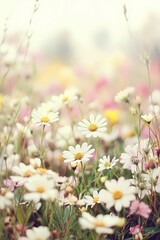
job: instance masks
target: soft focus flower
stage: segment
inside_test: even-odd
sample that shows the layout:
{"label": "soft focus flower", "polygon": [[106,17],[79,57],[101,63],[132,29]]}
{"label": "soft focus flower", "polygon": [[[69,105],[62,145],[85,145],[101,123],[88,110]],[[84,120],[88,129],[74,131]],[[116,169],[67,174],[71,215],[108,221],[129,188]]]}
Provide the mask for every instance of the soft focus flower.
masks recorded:
{"label": "soft focus flower", "polygon": [[100,199],[102,202],[106,203],[106,207],[109,208],[115,206],[116,211],[121,211],[122,207],[124,207],[126,208],[130,206],[130,202],[134,200],[136,191],[135,187],[131,186],[130,185],[130,181],[125,179],[124,177],[120,177],[117,182],[114,178],[110,181],[107,180],[105,183],[105,188],[106,186],[107,190],[102,189],[99,193]]}
{"label": "soft focus flower", "polygon": [[17,183],[8,178],[9,179],[5,179],[4,178],[3,183],[8,189],[8,190],[12,192],[18,185]]}
{"label": "soft focus flower", "polygon": [[119,120],[120,118],[120,111],[121,110],[117,109],[112,108],[114,109],[110,108],[112,109],[107,109],[104,111],[104,115],[107,119],[108,123],[112,125],[116,124]]}
{"label": "soft focus flower", "polygon": [[124,170],[125,169],[129,169],[133,174],[136,170],[137,172],[137,169],[142,170],[143,165],[142,164],[143,157],[142,153],[138,150],[138,144],[134,144],[136,145],[127,145],[125,148],[125,153],[122,153],[120,157],[120,163],[124,164],[123,165]]}
{"label": "soft focus flower", "polygon": [[134,93],[135,89],[134,87],[128,87],[118,93],[115,97],[115,101],[118,103],[122,102],[125,101],[123,102],[128,102],[129,98],[132,93]]}
{"label": "soft focus flower", "polygon": [[77,144],[75,147],[71,146],[69,146],[69,151],[63,151],[64,162],[69,163],[74,162],[72,161],[76,162],[80,162],[84,163],[88,161],[89,161],[89,160],[93,155],[93,151],[94,153],[95,149],[91,149],[92,145],[88,145],[88,142],[87,144],[86,142],[81,145]]}
{"label": "soft focus flower", "polygon": [[30,177],[26,183],[24,184],[25,188],[30,192],[25,194],[24,195],[24,199],[28,201],[32,201],[37,202],[41,199],[47,200],[48,199],[54,200],[57,196],[57,191],[58,190],[54,189],[55,183],[54,181],[49,179],[45,176],[41,175],[36,175],[31,177]]}
{"label": "soft focus flower", "polygon": [[154,90],[149,98],[149,103],[155,105],[160,105],[160,90]]}
{"label": "soft focus flower", "polygon": [[23,184],[29,177],[35,174],[36,174],[36,170],[34,169],[32,165],[27,165],[23,163],[19,163],[19,165],[18,166],[14,166],[12,170],[13,173],[17,175],[18,176],[13,175],[12,177],[11,175],[11,179],[15,182],[18,182],[19,184]]}
{"label": "soft focus flower", "polygon": [[9,207],[13,205],[13,201],[12,201],[14,197],[14,194],[12,192],[8,191],[9,190],[5,188],[1,188],[0,191],[0,209],[7,209],[5,208]]}
{"label": "soft focus flower", "polygon": [[130,208],[130,214],[129,212],[130,216],[132,214],[136,214],[141,216],[147,219],[148,218],[150,213],[151,213],[151,210],[148,205],[143,202],[138,202],[140,201],[136,200],[132,202]]}
{"label": "soft focus flower", "polygon": [[50,232],[48,228],[49,227],[44,226],[40,226],[38,227],[34,227],[31,229],[27,229],[26,232],[26,237],[19,237],[19,240],[48,240],[50,236]]}
{"label": "soft focus flower", "polygon": [[130,227],[130,232],[134,237],[135,240],[137,239],[138,240],[143,240],[143,236],[141,231],[143,230],[143,226],[137,225],[133,227]]}
{"label": "soft focus flower", "polygon": [[106,130],[107,129],[106,127],[107,123],[105,118],[103,118],[100,114],[96,116],[95,117],[92,113],[89,118],[89,120],[83,119],[82,122],[79,122],[79,126],[78,128],[82,134],[83,135],[88,138],[92,136],[93,137],[101,137]]}
{"label": "soft focus flower", "polygon": [[[58,96],[61,103],[63,104],[67,104],[77,99],[78,97],[78,93],[79,95],[78,89],[74,88],[68,88],[70,89],[66,89],[63,94],[61,94]],[[51,99],[54,101],[54,98]]]}
{"label": "soft focus flower", "polygon": [[86,195],[84,196],[84,200],[87,205],[87,206],[91,206],[91,209],[95,204],[100,203],[99,194],[95,189],[93,192],[93,197],[88,195]]}
{"label": "soft focus flower", "polygon": [[50,124],[59,120],[59,115],[58,117],[59,113],[57,112],[53,112],[47,111],[49,110],[45,107],[38,107],[38,108],[33,110],[31,115],[32,117],[32,122],[38,126],[42,126],[40,125],[46,126],[50,126]]}
{"label": "soft focus flower", "polygon": [[122,226],[124,223],[125,222],[123,218],[120,218],[116,216],[106,215],[101,215],[101,214],[95,217],[91,215],[87,212],[83,212],[81,218],[79,218],[79,222],[81,226],[82,229],[89,229],[94,230],[99,234],[104,234],[102,233],[109,234],[113,234],[114,232],[115,231],[111,228],[114,226]]}
{"label": "soft focus flower", "polygon": [[60,110],[61,106],[61,105],[58,101],[56,102],[50,100],[44,103],[42,103],[40,107],[43,108],[48,112],[58,112]]}
{"label": "soft focus flower", "polygon": [[119,160],[114,157],[111,161],[111,159],[110,155],[107,156],[103,156],[103,157],[99,159],[99,166],[97,167],[99,167],[97,171],[100,172],[106,169],[110,169],[117,164],[118,161]]}

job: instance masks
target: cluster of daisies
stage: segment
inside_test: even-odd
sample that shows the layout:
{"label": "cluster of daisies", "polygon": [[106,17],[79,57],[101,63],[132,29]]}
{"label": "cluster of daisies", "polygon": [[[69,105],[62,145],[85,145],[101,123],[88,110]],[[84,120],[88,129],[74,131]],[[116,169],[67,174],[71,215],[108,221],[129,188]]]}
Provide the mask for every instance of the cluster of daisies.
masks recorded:
{"label": "cluster of daisies", "polygon": [[[0,239],[33,240],[72,239],[157,239],[160,235],[160,136],[159,132],[160,112],[160,90],[154,90],[143,105],[139,96],[135,96],[135,91],[134,87],[128,87],[116,95],[114,101],[116,109],[104,109],[97,106],[86,106],[80,92],[74,88],[68,89],[62,94],[52,96],[48,101],[41,104],[36,108],[28,97],[14,98],[11,102],[8,96],[4,96],[0,107],[2,132],[0,138],[1,146],[1,164],[0,209],[3,223],[0,227]],[[127,107],[126,118],[120,116],[120,112],[125,111]],[[129,124],[125,122],[128,116],[133,120]],[[8,102],[8,109],[2,102]]]}

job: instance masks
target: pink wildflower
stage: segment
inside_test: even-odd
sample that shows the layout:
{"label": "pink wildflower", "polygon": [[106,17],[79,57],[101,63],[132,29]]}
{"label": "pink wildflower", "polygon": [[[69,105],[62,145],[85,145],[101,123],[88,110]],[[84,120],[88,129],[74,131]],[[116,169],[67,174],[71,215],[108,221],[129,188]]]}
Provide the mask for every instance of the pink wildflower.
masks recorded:
{"label": "pink wildflower", "polygon": [[142,232],[141,231],[143,230],[143,226],[137,225],[133,227],[130,227],[130,232],[133,236],[134,234],[134,239],[142,240],[143,238]]}
{"label": "pink wildflower", "polygon": [[3,182],[3,184],[7,187],[9,191],[13,191],[17,186],[17,182],[15,182],[10,179],[4,179]]}
{"label": "pink wildflower", "polygon": [[138,202],[140,201],[136,200],[132,202],[130,208],[130,215],[132,214],[136,214],[141,216],[147,219],[148,218],[150,213],[151,213],[151,210],[148,205],[143,202]]}

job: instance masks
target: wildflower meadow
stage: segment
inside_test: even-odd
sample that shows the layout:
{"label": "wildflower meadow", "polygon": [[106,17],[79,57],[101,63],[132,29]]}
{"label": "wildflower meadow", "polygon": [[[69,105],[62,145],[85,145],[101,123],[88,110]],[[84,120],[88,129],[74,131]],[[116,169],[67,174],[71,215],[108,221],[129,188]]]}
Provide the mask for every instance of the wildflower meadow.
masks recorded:
{"label": "wildflower meadow", "polygon": [[[1,42],[0,55],[1,74],[0,81],[0,180],[0,240],[128,240],[160,240],[160,86],[158,80],[151,81],[153,77],[159,79],[160,75],[154,72],[152,55],[143,54],[139,62],[144,78],[141,83],[140,76],[135,72],[137,81],[131,81],[128,75],[126,82],[115,75],[112,80],[98,75],[92,77],[93,72],[88,68],[88,81],[83,79],[83,74],[77,73],[80,82],[74,84],[55,81],[48,83],[41,83],[34,78],[39,74],[41,66],[40,59],[36,60],[40,67],[33,66],[35,58],[29,50],[31,36],[28,29],[25,36],[26,46],[17,48],[6,37],[7,31],[4,31],[4,37]],[[29,25],[29,30],[40,7],[40,1],[35,1],[33,12]],[[122,5],[122,10],[124,21],[128,22],[127,7]],[[129,56],[123,65],[123,69],[128,67]],[[70,71],[74,71],[74,66],[70,66]],[[159,62],[154,58],[154,64]]]}

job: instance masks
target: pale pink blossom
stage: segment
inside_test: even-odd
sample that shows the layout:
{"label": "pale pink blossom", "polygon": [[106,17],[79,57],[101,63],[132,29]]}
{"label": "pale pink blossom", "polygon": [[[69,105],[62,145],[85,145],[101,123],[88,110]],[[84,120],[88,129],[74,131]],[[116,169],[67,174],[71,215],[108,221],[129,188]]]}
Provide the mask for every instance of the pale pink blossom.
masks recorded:
{"label": "pale pink blossom", "polygon": [[148,205],[143,202],[138,202],[140,201],[136,200],[132,202],[130,208],[130,215],[132,214],[136,214],[141,216],[147,219],[148,218],[150,213],[151,213],[151,210]]}
{"label": "pale pink blossom", "polygon": [[142,232],[141,231],[143,230],[143,226],[137,225],[133,227],[130,227],[130,232],[134,237],[134,239],[142,240],[143,238]]}

